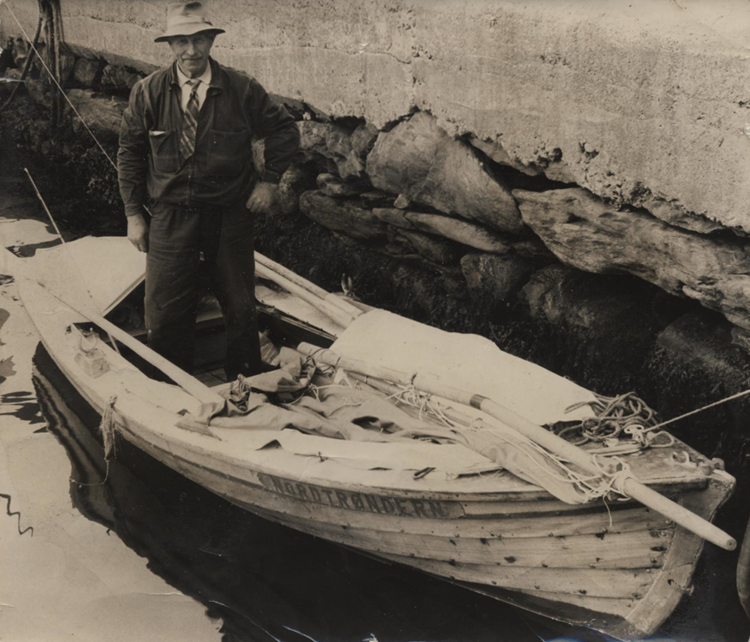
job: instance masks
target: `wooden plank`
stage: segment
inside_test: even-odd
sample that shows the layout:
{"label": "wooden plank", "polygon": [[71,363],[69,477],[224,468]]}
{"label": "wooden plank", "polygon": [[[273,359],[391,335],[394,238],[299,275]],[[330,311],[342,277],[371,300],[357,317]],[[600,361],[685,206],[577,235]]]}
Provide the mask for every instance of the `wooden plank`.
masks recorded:
{"label": "wooden plank", "polygon": [[459,563],[452,565],[446,563],[389,554],[380,554],[384,558],[394,562],[418,568],[423,571],[461,581],[490,585],[508,589],[538,591],[599,597],[626,599],[640,599],[654,582],[658,571],[650,569],[621,570],[553,568],[541,569],[484,566]]}
{"label": "wooden plank", "polygon": [[158,369],[196,398],[205,403],[219,403],[223,404],[225,400],[196,379],[155,352],[112,323],[90,310],[79,310],[55,293],[28,279],[23,279],[25,292],[29,295],[40,297],[53,297],[96,325]]}
{"label": "wooden plank", "polygon": [[[555,537],[590,534],[608,536],[604,534],[668,529],[671,525],[659,515],[644,508],[635,508],[631,511],[615,516],[611,525],[606,513],[557,517],[541,516],[532,516],[517,518],[486,518],[440,519],[424,518],[407,520],[396,515],[377,514],[377,530],[387,532],[407,532],[417,535],[429,535],[447,538],[499,538],[512,539],[530,537]],[[310,519],[334,526],[345,526],[349,528],[371,528],[374,518],[371,514],[323,505],[311,504],[290,498],[277,496],[275,500],[270,496],[265,503],[268,508],[281,513],[302,519]]]}
{"label": "wooden plank", "polygon": [[583,608],[600,613],[619,616],[625,618],[640,601],[632,598],[619,599],[569,594],[558,594],[550,592],[525,590],[517,590],[519,594],[538,598],[542,598],[552,603],[552,611],[554,614],[555,603],[560,604],[571,605],[576,607]]}
{"label": "wooden plank", "polygon": [[[663,531],[664,536],[653,537],[647,532],[608,535],[603,541],[595,536],[573,536],[569,538],[534,538],[504,539],[439,538],[431,536],[379,531],[375,519],[370,529],[359,529],[325,524],[284,514],[275,516],[277,520],[303,531],[376,554],[396,554],[418,559],[436,560],[453,564],[463,563],[493,566],[569,568],[633,569],[654,568],[660,565],[671,539],[671,531]],[[262,508],[265,502],[261,500],[257,502]],[[227,496],[235,496],[230,490]]]}
{"label": "wooden plank", "polygon": [[[613,630],[612,634],[625,638],[633,637],[634,633],[644,632],[648,635],[657,629],[674,610],[689,589],[696,564],[704,545],[702,538],[682,528],[677,528],[672,545],[664,561],[663,568],[646,596],[626,618],[627,623]],[[718,510],[726,501],[732,493],[735,483],[735,479],[723,472],[715,472],[710,479],[708,489],[702,492],[685,494],[681,502],[689,509],[700,515],[705,519],[712,519]]]}

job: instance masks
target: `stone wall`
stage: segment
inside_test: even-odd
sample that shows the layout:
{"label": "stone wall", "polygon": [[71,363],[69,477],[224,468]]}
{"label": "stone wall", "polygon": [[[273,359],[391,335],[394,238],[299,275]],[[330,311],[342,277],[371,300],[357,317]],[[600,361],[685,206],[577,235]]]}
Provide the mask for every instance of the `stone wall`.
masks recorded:
{"label": "stone wall", "polygon": [[[473,136],[494,159],[582,186],[601,198],[645,208],[662,219],[690,229],[709,230],[715,224],[750,232],[750,174],[747,170],[750,145],[745,129],[750,121],[750,5],[744,0],[564,0],[474,0],[465,3],[446,0],[303,0],[299,2],[219,0],[208,2],[214,22],[228,30],[217,42],[216,58],[253,74],[273,93],[302,101],[333,117],[358,116],[381,128],[418,109],[432,113],[448,134]],[[76,47],[103,54],[109,61],[147,69],[168,61],[167,47],[152,42],[162,27],[166,2],[87,0],[62,0],[66,40]],[[12,7],[29,32],[34,32],[36,0],[13,0]],[[7,10],[0,10],[2,35],[18,32]]]}

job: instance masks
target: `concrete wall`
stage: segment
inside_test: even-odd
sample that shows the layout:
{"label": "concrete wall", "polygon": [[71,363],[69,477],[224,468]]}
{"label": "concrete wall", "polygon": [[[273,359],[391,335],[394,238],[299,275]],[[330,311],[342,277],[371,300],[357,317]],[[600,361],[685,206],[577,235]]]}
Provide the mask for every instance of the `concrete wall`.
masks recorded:
{"label": "concrete wall", "polygon": [[[746,0],[478,0],[302,0],[292,3],[279,0],[214,0],[208,3],[213,22],[228,31],[217,40],[216,59],[254,74],[272,93],[302,100],[330,115],[363,117],[380,128],[415,109],[429,110],[450,134],[471,134],[493,158],[583,186],[598,196],[649,209],[655,216],[689,229],[709,231],[715,223],[750,233],[750,3]],[[168,47],[152,43],[163,26],[166,1],[61,0],[67,42],[105,55],[112,61],[146,68],[169,61]],[[31,33],[37,18],[36,0],[10,0],[10,6]],[[0,9],[2,37],[18,32],[6,7]]]}

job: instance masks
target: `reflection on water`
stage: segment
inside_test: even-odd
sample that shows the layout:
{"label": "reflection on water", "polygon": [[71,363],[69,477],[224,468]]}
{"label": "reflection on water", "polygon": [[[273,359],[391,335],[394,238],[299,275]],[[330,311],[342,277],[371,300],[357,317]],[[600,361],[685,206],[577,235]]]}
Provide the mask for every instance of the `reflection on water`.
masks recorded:
{"label": "reflection on water", "polygon": [[[70,492],[74,505],[87,517],[114,531],[126,545],[148,560],[149,569],[182,592],[204,603],[209,616],[222,618],[224,640],[334,641],[405,640],[520,642],[554,638],[556,634],[537,636],[530,627],[528,616],[511,607],[410,570],[380,562],[254,516],[199,487],[120,439],[116,456],[106,468],[100,443],[93,435],[100,418],[58,370],[41,346],[35,356],[34,385],[49,428],[65,448],[72,464]],[[591,640],[602,640],[597,636],[584,636]]]}

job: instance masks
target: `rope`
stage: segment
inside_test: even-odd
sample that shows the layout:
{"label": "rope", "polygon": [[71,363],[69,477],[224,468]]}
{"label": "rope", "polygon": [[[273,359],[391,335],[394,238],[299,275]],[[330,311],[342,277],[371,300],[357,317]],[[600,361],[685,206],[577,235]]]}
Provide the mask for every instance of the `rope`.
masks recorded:
{"label": "rope", "polygon": [[[597,458],[592,457],[599,472],[593,475],[586,475],[576,472],[559,457],[551,453],[538,444],[519,435],[514,441],[491,427],[478,428],[479,419],[475,419],[469,429],[491,434],[499,440],[524,454],[533,465],[540,470],[542,474],[561,483],[572,484],[583,497],[584,504],[597,499],[619,495],[621,499],[628,499],[623,490],[626,478],[632,477],[629,465],[619,457],[608,458],[607,465],[611,470],[613,466],[619,467],[613,472],[608,471]],[[401,391],[391,394],[388,398],[397,404],[404,404],[418,409],[420,421],[424,412],[449,427],[454,428],[458,425],[448,418],[440,403],[432,398],[429,394],[421,392],[411,385],[401,387]],[[550,466],[546,467],[530,454],[527,449],[541,456]]]}
{"label": "rope", "polygon": [[[724,398],[665,421],[656,423],[654,411],[632,392],[613,398],[609,398],[597,395],[595,402],[581,402],[566,408],[567,413],[589,404],[597,415],[572,424],[565,424],[552,431],[579,446],[589,442],[608,443],[608,439],[614,439],[624,432],[637,444],[644,448],[667,448],[675,444],[675,438],[661,428],[718,406],[750,395],[750,388]],[[668,437],[667,443],[656,443],[660,437]],[[577,432],[580,436],[576,442],[571,439]]]}
{"label": "rope", "polygon": [[648,431],[652,431],[678,421],[694,415],[709,409],[728,402],[750,395],[750,389],[748,389],[712,403],[679,416],[660,423],[648,429]]}
{"label": "rope", "polygon": [[118,398],[114,394],[105,405],[99,427],[99,431],[102,437],[104,456],[104,460],[106,465],[105,476],[100,482],[86,483],[70,478],[69,481],[79,486],[90,487],[105,485],[108,480],[111,459],[116,456],[116,423],[114,417],[115,412],[114,407]]}
{"label": "rope", "polygon": [[[564,424],[554,432],[559,436],[566,439],[575,445],[580,446],[589,442],[602,443],[611,443],[610,440],[617,440],[623,432],[630,435],[638,442],[636,435],[642,435],[648,428],[656,423],[654,411],[633,392],[610,398],[596,394],[595,402],[580,402],[567,407],[566,414],[585,406],[590,406],[596,415],[571,424]],[[646,438],[642,437],[640,441],[645,444]]]}

